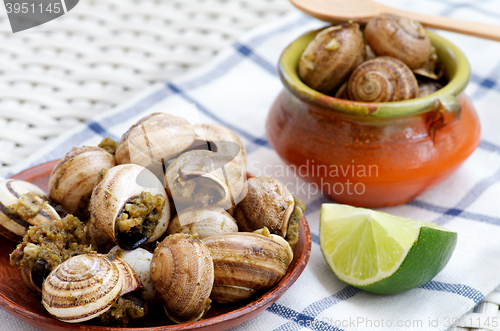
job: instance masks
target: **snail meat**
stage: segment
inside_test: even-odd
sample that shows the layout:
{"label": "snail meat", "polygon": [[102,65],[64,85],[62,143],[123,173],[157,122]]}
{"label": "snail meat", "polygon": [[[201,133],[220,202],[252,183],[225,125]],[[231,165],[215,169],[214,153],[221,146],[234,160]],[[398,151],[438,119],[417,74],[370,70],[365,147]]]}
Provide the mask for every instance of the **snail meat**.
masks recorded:
{"label": "snail meat", "polygon": [[121,213],[117,216],[116,223],[117,227],[116,232],[117,241],[125,243],[130,242],[140,242],[151,237],[161,217],[161,212],[165,203],[165,198],[159,194],[153,196],[151,193],[142,191],[139,196],[128,199],[125,204]]}
{"label": "snail meat", "polygon": [[108,170],[101,181],[96,185],[91,196],[90,207],[91,220],[99,231],[122,248],[128,250],[132,250],[144,244],[152,242],[158,238],[166,231],[170,217],[170,209],[167,196],[163,185],[153,173],[144,167],[132,164],[119,165]]}

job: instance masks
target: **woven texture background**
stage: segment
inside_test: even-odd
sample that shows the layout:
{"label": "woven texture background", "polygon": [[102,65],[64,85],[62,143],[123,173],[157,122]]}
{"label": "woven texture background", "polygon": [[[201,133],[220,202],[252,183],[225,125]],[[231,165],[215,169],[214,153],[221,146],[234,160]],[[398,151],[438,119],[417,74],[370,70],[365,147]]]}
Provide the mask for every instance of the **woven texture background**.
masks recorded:
{"label": "woven texture background", "polygon": [[42,26],[12,35],[4,6],[0,6],[0,178],[25,158],[77,124],[113,107],[150,84],[171,79],[188,72],[212,59],[219,51],[232,43],[236,37],[247,30],[283,15],[293,7],[287,0],[135,0],[82,0],[71,12]]}

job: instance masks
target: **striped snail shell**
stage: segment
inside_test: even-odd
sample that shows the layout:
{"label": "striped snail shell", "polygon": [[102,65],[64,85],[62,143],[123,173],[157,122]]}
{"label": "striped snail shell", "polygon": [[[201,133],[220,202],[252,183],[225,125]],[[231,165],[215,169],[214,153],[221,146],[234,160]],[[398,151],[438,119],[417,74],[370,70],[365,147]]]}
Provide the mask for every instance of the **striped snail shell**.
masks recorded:
{"label": "striped snail shell", "polygon": [[0,234],[6,238],[15,242],[19,242],[26,233],[30,225],[38,225],[56,220],[60,220],[60,217],[55,209],[49,204],[49,198],[45,192],[35,185],[25,181],[14,179],[0,180]]}
{"label": "striped snail shell", "polygon": [[49,181],[49,195],[54,201],[58,203],[70,213],[82,218],[88,217],[88,205],[91,193],[94,186],[97,182],[99,172],[103,169],[108,169],[115,166],[115,159],[110,153],[103,149],[98,147],[79,147],[74,148],[61,159],[56,165],[52,171]]}
{"label": "striped snail shell", "polygon": [[155,163],[168,161],[171,158],[176,156],[187,148],[194,142],[196,134],[193,128],[186,119],[165,113],[154,113],[143,118],[131,127],[122,137],[117,147],[115,156],[117,164],[126,164],[130,163],[137,164],[147,167]]}
{"label": "striped snail shell", "polygon": [[235,207],[234,214],[236,220],[240,231],[251,232],[262,228],[267,227],[271,233],[276,234],[282,237],[286,236],[291,216],[295,207],[295,202],[293,196],[285,185],[275,178],[264,176],[250,178],[247,182],[247,194],[239,204]]}
{"label": "striped snail shell", "polygon": [[142,295],[145,301],[153,303],[161,303],[157,293],[153,286],[150,274],[150,265],[153,254],[146,250],[141,248],[139,248],[129,251],[119,248],[119,246],[114,246],[109,252],[109,253],[117,256],[128,264],[134,271],[140,279],[144,287],[144,291]]}
{"label": "striped snail shell", "polygon": [[272,287],[282,279],[293,259],[293,252],[287,241],[281,237],[270,233],[265,227],[263,230],[254,233],[246,232],[228,233],[216,236],[209,237],[202,240],[207,246],[210,251],[214,265],[214,284],[210,298],[219,303],[231,303],[247,299],[257,291]]}
{"label": "striped snail shell", "polygon": [[185,234],[175,234],[167,237],[158,245],[154,252],[150,267],[151,277],[154,286],[162,298],[167,316],[176,323],[195,321],[200,319],[209,311],[211,301],[209,297],[212,289],[214,278],[214,267],[210,252],[203,242],[193,236]]}
{"label": "striped snail shell", "polygon": [[346,99],[344,100],[349,100],[349,98],[347,88],[347,81],[346,81],[338,88],[334,96],[335,98]]}
{"label": "striped snail shell", "polygon": [[192,207],[183,210],[172,219],[167,230],[167,234],[183,233],[195,235],[196,233],[200,239],[225,233],[238,232],[238,226],[235,219],[227,212],[221,208],[216,206],[206,206],[205,208],[199,209]]}
{"label": "striped snail shell", "polygon": [[194,129],[197,135],[197,139],[213,142],[216,148],[216,152],[233,156],[243,170],[246,168],[246,148],[236,133],[224,126],[217,124],[210,123],[210,124],[205,123],[200,125],[195,125]]}
{"label": "striped snail shell", "polygon": [[411,69],[415,69],[421,67],[429,58],[432,55],[433,49],[429,38],[424,27],[418,22],[409,18],[391,14],[381,14],[370,19],[367,24],[365,30],[365,35],[366,41],[375,53],[379,56],[390,56],[398,59],[405,63]]}
{"label": "striped snail shell", "polygon": [[304,83],[310,87],[322,93],[327,93],[340,85],[347,79],[349,75],[365,58],[365,50],[363,36],[357,23],[348,23],[341,25],[333,26],[320,31],[305,49],[300,59],[298,70],[299,76]]}
{"label": "striped snail shell", "polygon": [[[83,254],[68,259],[51,272],[44,283],[42,291],[42,303],[49,313],[59,320],[70,323],[76,323],[92,319],[107,311],[123,293],[124,286],[127,277],[138,277],[133,273],[128,273],[127,267],[117,266],[117,263],[126,263],[119,260],[115,257],[99,254]],[[126,287],[126,292],[132,290]],[[142,286],[139,279],[138,283]]]}
{"label": "striped snail shell", "polygon": [[402,62],[394,58],[383,56],[367,61],[361,64],[352,74],[348,82],[348,92],[350,99],[354,101],[375,102],[385,102],[406,100],[417,97],[418,89],[418,83],[412,71]]}
{"label": "striped snail shell", "polygon": [[424,97],[433,93],[437,91],[442,87],[439,83],[435,82],[424,82],[426,83],[421,83],[419,84],[418,97]]}

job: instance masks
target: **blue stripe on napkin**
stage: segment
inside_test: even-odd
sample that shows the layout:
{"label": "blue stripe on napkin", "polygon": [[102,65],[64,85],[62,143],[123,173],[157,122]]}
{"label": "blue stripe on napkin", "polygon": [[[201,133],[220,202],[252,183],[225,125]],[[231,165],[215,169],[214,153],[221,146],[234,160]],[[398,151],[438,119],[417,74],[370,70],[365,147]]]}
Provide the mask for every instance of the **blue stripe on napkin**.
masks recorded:
{"label": "blue stripe on napkin", "polygon": [[425,284],[419,287],[422,289],[437,291],[440,291],[457,294],[472,300],[477,303],[478,303],[484,298],[484,294],[475,289],[465,285],[459,284],[451,284],[440,282],[434,281],[430,281]]}

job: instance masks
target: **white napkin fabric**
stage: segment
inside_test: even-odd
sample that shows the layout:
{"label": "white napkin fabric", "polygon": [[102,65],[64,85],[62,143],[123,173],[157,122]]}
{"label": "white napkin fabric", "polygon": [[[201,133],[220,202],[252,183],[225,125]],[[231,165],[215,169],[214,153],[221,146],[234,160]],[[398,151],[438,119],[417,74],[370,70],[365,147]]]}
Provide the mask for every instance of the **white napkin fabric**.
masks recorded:
{"label": "white napkin fabric", "polygon": [[[307,205],[306,216],[313,235],[312,253],[308,265],[296,283],[274,304],[264,312],[232,330],[273,330],[277,331],[300,330],[446,330],[459,318],[468,312],[500,283],[500,129],[500,112],[498,108],[500,101],[500,43],[438,31],[464,51],[472,66],[472,79],[466,90],[478,111],[482,126],[482,140],[480,146],[455,174],[444,182],[406,205],[381,209],[386,212],[418,220],[438,223],[458,233],[458,244],[452,257],[445,269],[430,282],[408,292],[389,296],[371,294],[351,287],[338,280],[323,259],[318,243],[319,212],[321,204],[331,201],[312,190],[300,179],[292,175],[279,178]],[[280,53],[292,41],[305,32],[326,25],[295,10],[283,19],[257,29],[244,36],[223,52],[211,63],[192,75],[151,87],[119,107],[80,126],[30,157],[18,170],[26,168],[61,157],[74,146],[95,145],[107,135],[117,139],[135,122],[149,113],[160,111],[191,114],[191,121],[220,123],[235,131],[242,139],[248,150],[248,171],[257,175],[272,175],[285,165],[267,143],[265,132],[265,124],[269,108],[282,88],[276,69]],[[449,0],[426,0],[422,1],[383,1],[390,4],[410,10],[484,22],[500,25],[500,7],[495,1]],[[0,311],[0,330],[32,330],[32,328]]]}

